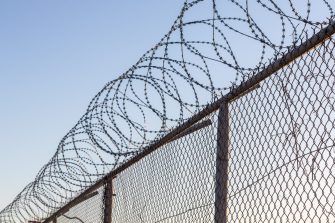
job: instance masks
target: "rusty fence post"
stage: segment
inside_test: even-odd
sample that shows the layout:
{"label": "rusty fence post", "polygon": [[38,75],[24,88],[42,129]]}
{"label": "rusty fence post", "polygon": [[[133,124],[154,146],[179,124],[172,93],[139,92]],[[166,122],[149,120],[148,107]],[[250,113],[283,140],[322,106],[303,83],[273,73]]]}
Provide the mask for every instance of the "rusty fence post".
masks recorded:
{"label": "rusty fence post", "polygon": [[215,194],[215,211],[214,215],[215,223],[226,223],[227,221],[228,184],[228,170],[229,148],[229,105],[228,101],[224,101],[220,107],[218,118],[217,139],[217,150],[216,159]]}
{"label": "rusty fence post", "polygon": [[108,177],[106,181],[107,181],[106,184],[104,194],[104,223],[111,223],[112,221],[112,213],[113,195],[114,197],[113,190],[113,177]]}

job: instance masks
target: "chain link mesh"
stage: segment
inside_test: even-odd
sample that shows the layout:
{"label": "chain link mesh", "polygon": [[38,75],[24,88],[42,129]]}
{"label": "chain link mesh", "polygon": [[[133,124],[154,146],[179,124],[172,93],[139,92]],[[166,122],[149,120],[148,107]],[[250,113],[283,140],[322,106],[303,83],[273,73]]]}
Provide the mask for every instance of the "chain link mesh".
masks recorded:
{"label": "chain link mesh", "polygon": [[116,196],[114,197],[112,215],[112,222],[205,222],[210,222],[213,218],[213,213],[215,169],[215,162],[216,138],[217,124],[215,115],[212,115],[207,119],[212,120],[212,124],[194,132],[177,139],[161,147],[161,148],[124,171],[116,177],[113,183]]}
{"label": "chain link mesh", "polygon": [[[308,1],[300,3],[289,0],[277,4],[273,1],[242,1],[228,0],[224,3],[218,1],[200,0],[186,1],[180,14],[169,31],[157,45],[144,54],[136,64],[114,81],[109,82],[92,100],[86,112],[74,127],[62,139],[54,156],[41,170],[34,181],[26,186],[13,202],[0,212],[0,222],[25,222],[31,219],[48,222],[60,210],[57,222],[106,222],[106,215],[111,214],[112,222],[291,222],[335,222],[334,167],[335,78],[334,43],[334,19],[333,1]],[[106,177],[106,173],[115,177],[112,181],[112,193],[106,191],[102,183],[96,195],[64,210],[74,197]],[[261,26],[264,17],[277,21],[277,26]],[[232,10],[223,14],[225,4],[229,4]],[[247,52],[245,45],[252,53],[249,59],[243,58]],[[273,38],[270,27],[278,29]],[[331,35],[326,32],[324,26],[331,27]],[[198,32],[197,41],[192,33]],[[144,155],[148,148],[153,150]],[[106,203],[113,205],[106,209]],[[309,38],[307,45],[302,43]]]}
{"label": "chain link mesh", "polygon": [[[334,137],[335,111],[334,107],[335,97],[335,60],[334,56],[335,42],[333,37],[322,44],[302,56],[261,82],[249,92],[228,102],[229,126],[223,125],[216,112],[210,115],[211,125],[167,144],[119,174],[113,182],[116,195],[113,201],[112,216],[113,222],[223,222],[215,207],[225,208],[226,222],[335,222],[335,205],[334,182],[335,162]],[[227,168],[227,187],[217,184],[215,167],[218,145],[217,131],[227,131],[229,136]],[[222,190],[228,193],[224,199],[215,201],[215,192]]]}
{"label": "chain link mesh", "polygon": [[104,192],[105,188],[104,187],[100,187],[100,188],[96,190],[97,194],[81,202],[60,215],[55,222],[60,223],[102,223],[104,218],[103,209],[104,211]]}
{"label": "chain link mesh", "polygon": [[[216,111],[192,126],[194,127],[207,120],[211,123],[188,134],[176,135],[172,140],[117,175],[113,179],[112,222],[223,222],[218,212],[224,212],[227,222],[335,222],[335,196],[334,192],[335,176],[335,128],[335,75],[334,38],[331,38],[286,66],[285,66],[245,94],[227,102],[227,107],[220,109],[227,109],[229,124],[220,121],[223,116]],[[219,145],[218,140],[226,140],[217,137],[220,131],[228,131],[228,157],[226,161],[228,178],[226,187],[218,184],[216,168]],[[227,192],[220,201],[216,195],[217,191]]]}
{"label": "chain link mesh", "polygon": [[229,182],[228,222],[335,222],[335,196],[334,191],[335,177],[335,149],[334,145],[335,133],[335,116],[334,101],[335,97],[334,54],[335,40],[332,38],[282,69],[264,81],[260,83],[260,87],[245,96],[230,103],[229,111],[231,124],[230,131]]}
{"label": "chain link mesh", "polygon": [[[149,154],[128,166],[117,174],[112,174],[112,194],[107,196],[104,185],[97,190],[98,194],[74,206],[57,218],[57,222],[83,222],[87,223],[104,222],[105,214],[109,213],[113,222],[129,223],[134,222],[181,222],[185,223],[198,222],[335,222],[335,158],[335,55],[335,38],[331,37],[283,67],[242,94],[223,101],[221,107],[213,110],[199,121],[191,123],[184,131],[175,134],[171,139]],[[104,205],[111,201],[111,208],[106,213]]]}

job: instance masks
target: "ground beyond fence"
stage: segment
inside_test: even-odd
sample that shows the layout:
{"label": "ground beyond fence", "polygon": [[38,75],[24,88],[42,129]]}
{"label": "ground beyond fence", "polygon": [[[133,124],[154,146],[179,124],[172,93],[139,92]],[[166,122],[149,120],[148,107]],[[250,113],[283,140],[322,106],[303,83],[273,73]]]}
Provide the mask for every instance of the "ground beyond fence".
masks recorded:
{"label": "ground beyond fence", "polygon": [[335,222],[335,127],[335,56],[334,23],[330,25],[286,54],[215,102],[161,139],[118,167],[83,193],[43,221],[45,222],[170,222]]}

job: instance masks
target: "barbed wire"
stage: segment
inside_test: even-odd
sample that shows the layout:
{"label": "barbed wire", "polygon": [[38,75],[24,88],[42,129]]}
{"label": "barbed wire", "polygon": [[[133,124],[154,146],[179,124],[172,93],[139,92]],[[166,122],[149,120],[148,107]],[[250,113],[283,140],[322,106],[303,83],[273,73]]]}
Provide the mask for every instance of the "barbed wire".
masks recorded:
{"label": "barbed wire", "polygon": [[114,80],[108,83],[94,97],[89,104],[86,112],[72,129],[63,137],[50,161],[41,168],[34,181],[27,185],[8,206],[0,212],[0,222],[24,222],[28,220],[45,218],[120,164],[163,136],[174,127],[180,124],[228,91],[264,68],[273,60],[293,48],[334,19],[334,3],[326,0],[310,0],[300,1],[286,0],[278,2],[271,0],[244,1],[240,0],[197,0],[193,1],[185,1],[179,15],[166,35],[152,48],[145,53],[131,68]]}

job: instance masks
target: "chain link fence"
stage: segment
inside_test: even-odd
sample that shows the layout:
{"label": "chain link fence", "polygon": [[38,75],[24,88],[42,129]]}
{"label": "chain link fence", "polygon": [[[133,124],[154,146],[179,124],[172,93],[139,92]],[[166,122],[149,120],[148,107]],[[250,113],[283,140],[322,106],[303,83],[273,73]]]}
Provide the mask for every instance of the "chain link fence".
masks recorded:
{"label": "chain link fence", "polygon": [[103,187],[99,187],[95,192],[88,195],[83,196],[83,199],[78,202],[78,204],[71,208],[70,208],[63,213],[58,216],[55,220],[55,221],[59,223],[76,222],[81,222],[79,223],[86,222],[94,222],[98,223],[99,222],[103,222],[104,212],[104,194],[105,188]]}
{"label": "chain link fence", "polygon": [[184,0],[180,12],[167,33],[132,66],[117,78],[105,84],[89,103],[87,110],[59,142],[53,156],[40,170],[35,177],[0,213],[0,223],[27,222],[146,222],[334,222],[334,166],[334,75],[334,65],[335,1],[325,0],[285,1],[201,0]]}
{"label": "chain link fence", "polygon": [[334,145],[335,135],[335,119],[334,98],[335,94],[334,39],[332,38],[281,69],[270,77],[260,83],[258,88],[246,95],[230,103],[229,107],[230,123],[229,135],[230,139],[228,194],[228,222],[335,222],[334,204],[335,198],[334,190],[335,186],[335,149]]}
{"label": "chain link fence", "polygon": [[104,222],[226,222],[335,222],[335,141],[335,56],[335,38],[330,36],[334,31],[334,26],[330,25],[297,48],[289,52],[279,59],[219,100],[212,104],[164,137],[115,169],[108,175],[43,222],[83,222],[87,223]]}

